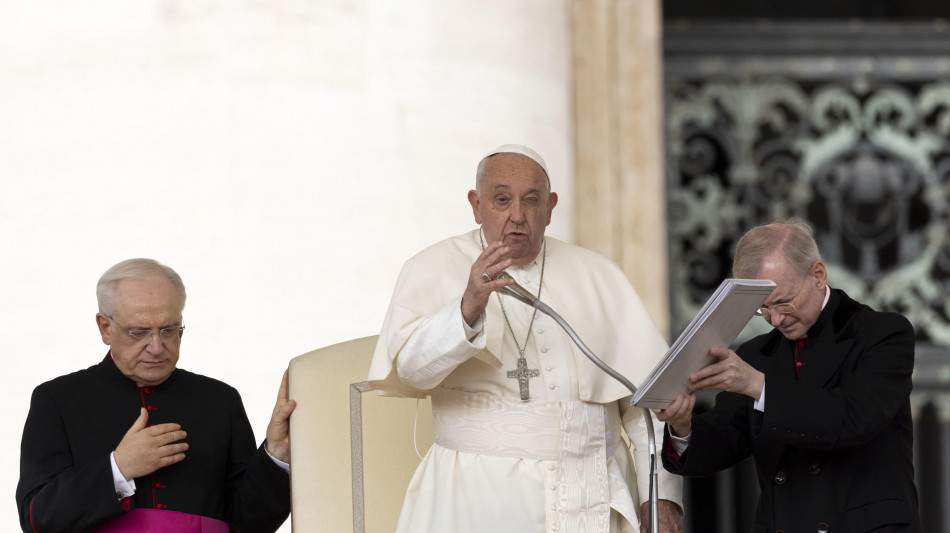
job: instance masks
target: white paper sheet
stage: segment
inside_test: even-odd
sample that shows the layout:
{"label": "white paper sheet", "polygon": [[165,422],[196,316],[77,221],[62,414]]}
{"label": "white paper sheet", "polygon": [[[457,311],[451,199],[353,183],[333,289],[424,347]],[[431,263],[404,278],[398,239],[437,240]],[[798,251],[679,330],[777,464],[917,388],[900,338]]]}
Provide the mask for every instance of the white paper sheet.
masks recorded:
{"label": "white paper sheet", "polygon": [[689,376],[716,360],[708,354],[709,349],[715,347],[729,347],[775,287],[775,283],[770,280],[742,279],[725,279],[639,387],[633,397],[635,406],[649,408],[667,408],[679,395],[688,393]]}

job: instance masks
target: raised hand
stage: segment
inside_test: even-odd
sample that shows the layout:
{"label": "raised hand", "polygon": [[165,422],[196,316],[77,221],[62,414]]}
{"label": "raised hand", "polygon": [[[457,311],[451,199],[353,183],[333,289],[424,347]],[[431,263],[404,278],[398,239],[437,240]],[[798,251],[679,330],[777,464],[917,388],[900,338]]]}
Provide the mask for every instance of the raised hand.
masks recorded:
{"label": "raised hand", "polygon": [[487,306],[491,292],[516,282],[512,279],[493,279],[497,274],[512,264],[512,260],[506,257],[510,249],[500,241],[487,246],[472,265],[467,285],[462,297],[461,308],[463,318],[471,327]]}

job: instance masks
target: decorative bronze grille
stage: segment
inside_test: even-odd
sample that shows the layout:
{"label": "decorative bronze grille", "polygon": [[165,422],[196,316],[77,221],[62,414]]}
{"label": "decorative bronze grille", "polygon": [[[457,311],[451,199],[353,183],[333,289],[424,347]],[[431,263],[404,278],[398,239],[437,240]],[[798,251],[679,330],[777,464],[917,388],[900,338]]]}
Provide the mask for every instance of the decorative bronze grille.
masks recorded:
{"label": "decorative bronze grille", "polygon": [[[755,23],[666,23],[664,49],[671,309],[671,330],[675,339],[723,278],[731,276],[731,261],[738,238],[750,227],[785,216],[800,216],[810,221],[829,272],[829,284],[878,309],[899,311],[914,323],[918,337],[912,403],[915,421],[915,460],[921,513],[925,531],[950,531],[946,510],[950,504],[950,372],[950,110],[950,28],[944,23],[789,22]],[[749,530],[756,493],[752,467],[747,462],[707,480],[688,480],[688,529],[720,532]],[[739,340],[769,330],[764,321],[751,321]]]}
{"label": "decorative bronze grille", "polygon": [[[742,26],[707,25],[703,28],[666,28],[665,86],[672,312],[674,335],[684,327],[722,279],[731,275],[731,260],[738,237],[750,227],[784,216],[800,216],[812,222],[831,283],[875,308],[900,311],[914,323],[921,340],[950,347],[950,217],[950,54],[937,54],[940,47],[950,53],[950,35],[942,26],[784,25],[780,28],[756,25]],[[744,336],[765,329],[764,323]]]}

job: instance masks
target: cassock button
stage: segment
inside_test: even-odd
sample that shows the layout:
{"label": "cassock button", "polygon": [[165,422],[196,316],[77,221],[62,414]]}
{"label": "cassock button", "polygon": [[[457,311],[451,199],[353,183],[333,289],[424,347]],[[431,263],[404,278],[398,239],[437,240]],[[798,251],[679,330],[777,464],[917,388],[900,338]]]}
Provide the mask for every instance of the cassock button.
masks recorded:
{"label": "cassock button", "polygon": [[818,523],[816,527],[817,533],[829,533],[829,527],[827,523],[821,522],[823,523]]}
{"label": "cassock button", "polygon": [[817,463],[813,463],[809,465],[809,474],[813,475],[814,476],[820,474],[821,470],[820,465]]}
{"label": "cassock button", "polygon": [[780,485],[784,484],[787,480],[787,476],[785,472],[781,471],[780,471],[775,474],[774,478],[774,482],[779,485]]}

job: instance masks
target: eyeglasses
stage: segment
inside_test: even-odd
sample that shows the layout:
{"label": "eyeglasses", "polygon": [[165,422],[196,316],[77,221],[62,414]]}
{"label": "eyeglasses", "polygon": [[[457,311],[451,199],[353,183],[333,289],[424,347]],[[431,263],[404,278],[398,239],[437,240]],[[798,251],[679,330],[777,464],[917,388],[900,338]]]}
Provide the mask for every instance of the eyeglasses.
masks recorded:
{"label": "eyeglasses", "polygon": [[[150,342],[155,333],[154,330],[146,328],[127,328],[118,323],[111,315],[105,315],[121,329],[123,329],[132,340],[137,343],[144,342]],[[182,338],[185,327],[185,325],[169,326],[158,329],[159,338],[163,342],[177,342]]]}
{"label": "eyeglasses", "polygon": [[767,321],[770,319],[770,315],[774,313],[786,315],[794,312],[796,308],[794,302],[798,297],[808,278],[807,276],[801,284],[795,294],[790,301],[782,303],[776,304],[770,307],[766,306],[762,306],[755,311],[755,315],[761,317]]}

